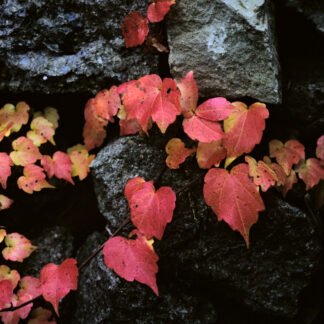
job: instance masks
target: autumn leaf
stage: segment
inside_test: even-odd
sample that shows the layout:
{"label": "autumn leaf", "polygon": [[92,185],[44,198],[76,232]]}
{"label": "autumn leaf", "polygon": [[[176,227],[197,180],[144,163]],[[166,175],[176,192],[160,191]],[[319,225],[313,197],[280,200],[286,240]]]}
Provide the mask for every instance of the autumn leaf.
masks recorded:
{"label": "autumn leaf", "polygon": [[121,105],[121,102],[117,87],[116,86],[112,86],[109,90],[105,89],[101,91],[95,96],[93,104],[94,106],[94,112],[96,116],[100,117],[109,121],[113,123],[115,121],[114,120],[113,116],[117,115],[117,113]]}
{"label": "autumn leaf", "polygon": [[152,246],[153,240],[147,240],[143,234],[136,230],[134,230],[129,236],[137,235],[137,239],[127,239],[119,236],[109,239],[106,243],[103,249],[104,260],[107,267],[114,270],[118,275],[128,281],[132,281],[136,280],[139,282],[148,285],[158,296],[158,288],[156,282],[156,273],[158,272],[158,268],[157,264],[158,258]]}
{"label": "autumn leaf", "polygon": [[70,258],[63,261],[63,263],[59,266],[55,264],[51,263],[44,266],[41,271],[40,275],[40,279],[42,294],[45,300],[49,302],[53,305],[55,311],[59,316],[59,312],[58,308],[60,299],[64,298],[71,290],[76,290],[77,288],[78,269],[76,259]]}
{"label": "autumn leaf", "polygon": [[232,104],[224,98],[221,97],[209,99],[197,107],[198,99],[198,88],[193,77],[193,73],[191,70],[178,84],[181,94],[180,100],[182,113],[185,118],[183,122],[183,128],[186,134],[192,139],[205,143],[209,143],[220,140],[224,135],[221,125],[217,122],[227,118],[233,110]]}
{"label": "autumn leaf", "polygon": [[72,164],[72,168],[71,173],[72,177],[78,176],[80,180],[82,180],[86,178],[90,170],[89,167],[90,164],[95,157],[95,155],[89,155],[88,151],[85,149],[83,145],[78,144],[68,149],[67,152],[71,160]]}
{"label": "autumn leaf", "polygon": [[74,185],[74,183],[71,177],[72,163],[69,156],[65,153],[60,151],[56,151],[53,156],[53,158],[47,155],[43,155],[41,160],[41,164],[46,172],[49,178],[51,178],[55,175],[58,179],[64,179]]}
{"label": "autumn leaf", "polygon": [[52,318],[52,313],[50,310],[40,307],[36,307],[38,308],[33,309],[30,315],[30,320],[29,318],[28,324],[56,324],[56,321],[50,321],[51,316]]}
{"label": "autumn leaf", "polygon": [[282,167],[285,172],[287,176],[289,175],[293,164],[297,164],[301,159],[305,159],[305,148],[301,143],[296,140],[289,140],[284,144],[278,140],[272,140],[269,144],[269,150],[271,158],[276,158],[277,163]]}
{"label": "autumn leaf", "polygon": [[[29,304],[13,311],[2,312],[0,313],[2,321],[5,324],[17,324],[20,320],[21,319],[26,319],[29,314],[33,305],[33,303]],[[26,295],[18,296],[14,294],[12,297],[11,302],[13,307],[15,307],[23,304],[30,300],[30,299],[29,295]]]}
{"label": "autumn leaf", "polygon": [[[4,229],[0,229],[0,243],[3,242],[4,239],[6,235],[6,230]],[[1,265],[0,267],[1,269]]]}
{"label": "autumn leaf", "polygon": [[248,163],[249,167],[249,173],[250,177],[252,177],[255,184],[255,185],[260,186],[263,192],[266,192],[270,187],[275,185],[278,180],[277,176],[274,170],[268,165],[264,162],[263,161],[259,161],[257,162],[253,157],[249,156],[245,156],[245,161]]}
{"label": "autumn leaf", "polygon": [[5,239],[5,243],[7,247],[2,250],[2,254],[4,258],[4,259],[12,261],[24,262],[22,261],[29,256],[33,251],[37,249],[37,247],[32,245],[30,241],[22,235],[18,233],[9,233],[11,234],[7,234]]}
{"label": "autumn leaf", "polygon": [[28,138],[21,136],[12,142],[12,148],[15,150],[10,153],[10,157],[12,161],[15,165],[25,166],[29,164],[35,163],[37,160],[41,159],[41,155],[37,146],[35,146],[32,140]]}
{"label": "autumn leaf", "polygon": [[283,169],[279,164],[275,163],[274,164],[268,156],[264,156],[263,159],[264,163],[271,167],[272,170],[276,173],[277,179],[276,184],[277,186],[281,186],[285,184],[287,176]]}
{"label": "autumn leaf", "polygon": [[[127,120],[126,112],[125,111],[124,106],[122,106],[117,115],[118,119],[119,117],[120,136],[130,135],[131,134],[135,134],[141,131],[142,128],[141,127],[135,118]],[[149,129],[149,127],[146,128]]]}
{"label": "autumn leaf", "polygon": [[25,276],[20,280],[19,285],[20,288],[18,292],[18,296],[27,295],[29,295],[30,297],[28,298],[33,299],[41,295],[42,293],[40,279],[30,276]]}
{"label": "autumn leaf", "polygon": [[131,179],[127,182],[127,183],[124,190],[124,195],[129,202],[132,196],[136,191],[141,190],[146,182],[142,177],[136,177]]}
{"label": "autumn leaf", "polygon": [[244,153],[248,153],[251,152],[256,144],[260,143],[263,131],[265,128],[265,120],[270,116],[265,104],[261,103],[254,103],[248,108],[243,102],[233,102],[234,110],[232,114],[224,121],[225,136],[223,142],[224,147],[227,151],[227,157],[225,163],[225,167],[232,163],[235,159]]}
{"label": "autumn leaf", "polygon": [[54,145],[56,145],[53,137],[55,133],[55,130],[53,124],[45,118],[40,116],[35,118],[34,118],[30,124],[31,130],[27,132],[27,137],[33,141],[34,145],[39,146],[49,141]]}
{"label": "autumn leaf", "polygon": [[35,191],[39,191],[45,188],[55,188],[55,187],[51,185],[45,180],[46,176],[44,173],[42,168],[36,165],[32,164],[29,164],[24,167],[23,173],[24,175],[18,178],[17,183],[19,188],[27,193],[32,194],[34,190]]}
{"label": "autumn leaf", "polygon": [[11,175],[11,166],[13,166],[14,165],[11,159],[7,153],[3,152],[1,152],[0,155],[0,182],[4,190],[7,186],[7,181],[8,177]]}
{"label": "autumn leaf", "polygon": [[203,143],[199,142],[198,144],[196,156],[197,160],[197,162],[200,168],[207,169],[211,168],[213,165],[217,167],[220,163],[225,157],[226,155],[226,151],[223,146],[221,140],[209,143]]}
{"label": "autumn leaf", "polygon": [[184,162],[188,156],[189,156],[194,152],[196,151],[196,148],[191,149],[185,148],[185,145],[181,139],[177,138],[172,138],[167,144],[165,148],[166,152],[168,155],[167,159],[166,157],[166,162],[167,166],[171,169],[178,169],[180,164]]}
{"label": "autumn leaf", "polygon": [[[127,198],[131,212],[131,219],[134,225],[149,239],[153,237],[153,236],[160,240],[162,237],[167,223],[171,222],[175,205],[176,198],[175,194],[170,187],[161,187],[156,192],[152,181],[149,181],[142,184],[134,190],[132,181],[127,183],[125,189],[125,194]],[[132,184],[131,195],[129,188]],[[137,177],[137,181],[141,180]]]}
{"label": "autumn leaf", "polygon": [[9,280],[1,280],[0,283],[0,310],[4,308],[10,307],[13,294],[13,290],[14,288],[12,284]]}
{"label": "autumn leaf", "polygon": [[321,163],[321,161],[315,158],[310,158],[305,161],[306,160],[301,160],[295,168],[295,172],[298,174],[299,178],[303,180],[306,185],[306,191],[310,189],[316,185],[321,181],[319,180],[324,180],[324,167]]}
{"label": "autumn leaf", "polygon": [[151,117],[154,122],[156,122],[162,133],[164,133],[169,125],[175,121],[177,115],[181,114],[180,99],[180,94],[178,88],[177,90],[176,82],[169,78],[166,78],[162,81],[158,75],[152,74],[154,75],[148,75],[141,78],[134,83],[127,87],[123,99],[124,108],[127,116],[127,120],[136,119],[146,134],[147,132],[148,124]]}
{"label": "autumn leaf", "polygon": [[11,270],[8,266],[4,265],[0,265],[0,281],[7,280],[9,280],[11,283],[14,290],[17,286],[20,279],[20,276],[17,270]]}
{"label": "autumn leaf", "polygon": [[144,42],[147,35],[149,31],[148,23],[148,19],[142,16],[139,12],[133,11],[124,18],[124,22],[122,26],[122,31],[126,47],[128,48],[130,47],[134,47],[140,45]]}
{"label": "autumn leaf", "polygon": [[205,177],[204,192],[204,197],[206,202],[212,209],[217,216],[219,221],[224,220],[232,229],[240,232],[246,243],[247,247],[249,247],[249,231],[251,226],[258,221],[258,212],[265,210],[265,207],[257,187],[249,178],[248,173],[249,169],[247,164],[240,164],[233,167],[230,173],[226,170],[221,168],[214,168],[209,170]]}
{"label": "autumn leaf", "polygon": [[9,104],[4,105],[0,110],[0,133],[4,131],[5,131],[4,136],[8,137],[11,133],[19,131],[23,125],[27,124],[29,117],[29,116],[28,112],[30,108],[29,107],[25,102],[19,102],[16,106]]}
{"label": "autumn leaf", "polygon": [[39,117],[43,117],[49,121],[53,126],[53,127],[55,131],[58,127],[58,125],[59,115],[56,108],[50,107],[46,107],[42,113],[42,111],[38,111],[34,113],[34,118]]}
{"label": "autumn leaf", "polygon": [[322,135],[319,139],[318,137],[316,151],[316,155],[323,163],[324,161],[324,135]]}
{"label": "autumn leaf", "polygon": [[152,0],[152,4],[149,5],[147,12],[147,16],[150,21],[150,22],[154,23],[162,21],[167,13],[169,12],[171,6],[175,4],[175,0]]}
{"label": "autumn leaf", "polygon": [[295,171],[292,168],[291,171],[288,177],[286,177],[286,179],[282,187],[282,193],[283,197],[287,197],[286,196],[289,190],[291,190],[293,186],[293,184],[297,183],[298,181]]}
{"label": "autumn leaf", "polygon": [[83,130],[83,135],[85,147],[88,151],[96,147],[101,146],[103,142],[106,137],[106,131],[105,127],[108,125],[108,121],[100,117],[95,114],[95,99],[91,97],[88,101],[84,110],[85,122]]}

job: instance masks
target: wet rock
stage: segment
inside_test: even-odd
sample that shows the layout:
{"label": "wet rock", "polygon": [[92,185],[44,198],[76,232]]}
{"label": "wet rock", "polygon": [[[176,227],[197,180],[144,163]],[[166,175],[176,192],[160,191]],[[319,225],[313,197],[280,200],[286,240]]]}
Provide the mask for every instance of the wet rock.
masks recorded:
{"label": "wet rock", "polygon": [[[267,210],[261,214],[258,223],[251,228],[251,247],[247,249],[243,239],[238,232],[234,232],[223,222],[217,222],[216,217],[206,205],[202,196],[203,177],[188,190],[178,194],[172,223],[167,226],[163,239],[155,244],[155,248],[160,258],[160,273],[183,287],[219,298],[225,297],[248,307],[255,312],[266,313],[272,316],[291,317],[297,314],[299,297],[304,288],[309,285],[312,276],[318,269],[322,247],[309,216],[285,202],[274,193],[268,193],[264,195]],[[160,168],[159,164],[164,161],[164,157],[159,157],[160,151],[150,143],[136,137],[121,138],[109,144],[98,156],[92,167],[97,195],[101,210],[109,221],[117,227],[125,219],[126,201],[122,202],[123,196],[124,184],[130,176],[142,175],[147,179],[152,179]],[[190,159],[180,170],[167,170],[162,177],[161,185],[170,185],[176,192],[201,172]]]}
{"label": "wet rock", "polygon": [[[102,254],[100,252],[81,272],[79,278],[79,286],[76,295],[76,311],[72,323],[85,324],[91,323],[95,324],[104,323],[175,323],[183,322],[188,323],[214,323],[216,320],[216,313],[211,303],[205,299],[186,294],[176,287],[164,286],[160,286],[160,296],[158,297],[147,287],[137,282],[128,282],[120,278],[112,271],[107,268],[104,263]],[[84,260],[94,250],[107,239],[102,235],[98,233],[93,233],[87,240],[81,249],[78,258],[80,260]]]}
{"label": "wet rock", "polygon": [[32,244],[39,247],[39,248],[32,253],[30,257],[24,260],[23,265],[23,275],[29,275],[39,277],[40,272],[43,266],[49,263],[61,264],[64,260],[68,258],[73,257],[73,236],[63,227],[56,226],[45,230],[34,238],[31,238]]}
{"label": "wet rock", "polygon": [[298,12],[302,14],[316,26],[317,30],[323,33],[324,33],[324,4],[322,0],[286,0],[284,1],[287,7],[292,8]]}
{"label": "wet rock", "polygon": [[145,13],[147,6],[146,2],[129,0],[121,2],[117,0],[108,1],[96,0],[85,1],[81,0],[48,2],[44,0],[23,1],[19,0],[10,0],[1,5],[0,18],[0,90],[8,90],[12,92],[30,91],[31,92],[56,93],[95,92],[113,83],[128,81],[148,74],[157,72],[158,64],[158,56],[146,53],[140,47],[136,48],[126,49],[121,31],[121,27],[124,17],[133,10]]}
{"label": "wet rock", "polygon": [[168,17],[167,30],[170,50],[169,61],[172,76],[178,79],[184,77],[188,71],[193,70],[199,87],[200,94],[205,97],[220,96],[235,98],[247,96],[270,103],[279,103],[281,99],[281,94],[279,72],[280,68],[274,39],[273,16],[269,0],[257,0],[245,2],[234,0],[229,1],[221,0],[179,0],[172,8]]}

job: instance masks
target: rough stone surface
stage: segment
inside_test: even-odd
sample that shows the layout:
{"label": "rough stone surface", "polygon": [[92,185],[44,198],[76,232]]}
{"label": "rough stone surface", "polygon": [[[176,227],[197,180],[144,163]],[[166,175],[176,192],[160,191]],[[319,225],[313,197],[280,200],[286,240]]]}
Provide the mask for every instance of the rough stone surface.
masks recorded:
{"label": "rough stone surface", "polygon": [[[120,278],[112,271],[107,268],[104,263],[102,254],[100,253],[84,268],[80,274],[78,291],[76,293],[76,308],[73,323],[83,324],[134,323],[177,323],[181,322],[188,323],[214,323],[216,319],[216,314],[212,304],[205,299],[186,294],[178,288],[160,286],[160,295],[158,298],[148,287],[136,282],[128,282]],[[102,235],[98,233],[93,233],[81,248],[78,259],[83,261],[94,250],[107,239]]]}
{"label": "rough stone surface", "polygon": [[29,275],[39,277],[40,271],[44,265],[50,263],[61,264],[64,260],[68,258],[73,257],[73,236],[63,227],[56,226],[45,230],[36,237],[31,239],[33,245],[40,247],[32,253],[30,257],[24,260],[23,265],[23,275]]}
{"label": "rough stone surface", "polygon": [[292,8],[298,12],[303,14],[307,19],[313,22],[316,27],[318,31],[324,33],[324,2],[321,0],[285,0],[285,4],[289,7]]}
{"label": "rough stone surface", "polygon": [[139,175],[148,181],[157,176],[164,164],[165,157],[161,149],[148,145],[146,139],[136,136],[130,137],[122,137],[110,143],[98,153],[91,165],[91,171],[95,185],[95,192],[97,196],[99,210],[106,219],[112,230],[117,228],[129,214],[127,201],[124,195],[124,188],[128,180]]}
{"label": "rough stone surface", "polygon": [[[233,299],[257,312],[268,313],[275,316],[293,317],[297,312],[299,296],[303,289],[308,285],[320,262],[321,244],[309,217],[297,208],[290,205],[272,193],[267,193],[264,197],[267,210],[261,214],[259,222],[251,228],[251,249],[246,248],[244,241],[238,232],[234,232],[223,222],[217,222],[216,217],[204,203],[202,192],[202,180],[194,185],[191,190],[178,195],[172,223],[168,225],[162,241],[155,244],[156,250],[160,258],[159,266],[162,273],[175,276],[175,282],[204,293]],[[141,166],[145,175],[154,168],[154,163],[159,163],[156,149],[142,139],[132,138],[121,138],[110,144],[99,155],[99,160],[106,160],[105,164],[96,162],[92,166],[92,172],[95,176],[95,184],[102,210],[108,215],[109,222],[119,224],[125,219],[123,206],[109,207],[113,197],[122,197],[124,188],[123,177],[127,178],[133,171],[130,165],[136,169]],[[177,190],[182,187],[201,172],[188,161],[183,167],[185,171],[179,170],[175,171],[167,170],[162,178],[161,185],[168,185]],[[104,185],[96,179],[103,176],[109,180]],[[134,148],[135,143],[141,146],[139,151]],[[114,158],[109,158],[108,151],[112,153]],[[115,169],[110,166],[117,161]],[[142,158],[139,152],[146,152]]]}
{"label": "rough stone surface", "polygon": [[24,1],[20,0],[9,0],[1,4],[0,17],[0,90],[8,90],[14,92],[20,92],[24,91],[50,93],[96,92],[114,82],[123,82],[148,74],[156,72],[158,67],[158,56],[146,53],[140,48],[126,49],[121,31],[121,27],[124,17],[132,11],[137,10],[144,14],[147,7],[147,2],[130,0],[125,1],[113,0],[108,1],[100,0],[78,0],[66,1],[62,0],[51,2],[43,0]]}
{"label": "rough stone surface", "polygon": [[272,11],[267,0],[240,1],[236,0],[179,0],[172,8],[169,15],[167,26],[167,30],[170,50],[169,61],[172,76],[176,78],[182,78],[188,71],[193,70],[201,95],[206,97],[217,96],[224,96],[230,98],[235,98],[247,96],[270,103],[279,103],[281,99],[281,92],[279,74],[280,68],[273,33],[273,18]]}

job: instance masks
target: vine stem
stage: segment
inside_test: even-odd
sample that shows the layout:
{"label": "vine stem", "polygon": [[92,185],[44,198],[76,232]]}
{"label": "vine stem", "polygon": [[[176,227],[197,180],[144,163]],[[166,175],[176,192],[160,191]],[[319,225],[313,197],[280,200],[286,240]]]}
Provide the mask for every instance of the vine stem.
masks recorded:
{"label": "vine stem", "polygon": [[[106,243],[106,242],[100,246],[89,256],[88,256],[84,262],[82,262],[78,268],[79,271],[85,267],[104,247]],[[204,175],[205,174],[200,174],[188,183],[176,191],[175,194],[177,195],[182,192],[187,190],[195,183],[201,179]],[[0,312],[0,313],[10,311],[14,311],[28,305],[28,304],[32,303],[41,297],[42,295],[39,296],[34,298],[20,305],[3,309]],[[117,235],[130,221],[130,217],[124,220],[124,221],[109,238],[111,238]],[[166,169],[166,167],[164,167],[160,172],[157,177],[155,181],[156,184],[159,181]]]}

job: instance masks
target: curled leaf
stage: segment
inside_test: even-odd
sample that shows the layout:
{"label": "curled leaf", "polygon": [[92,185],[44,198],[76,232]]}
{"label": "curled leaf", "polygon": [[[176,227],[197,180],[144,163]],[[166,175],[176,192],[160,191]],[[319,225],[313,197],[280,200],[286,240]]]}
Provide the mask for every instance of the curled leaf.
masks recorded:
{"label": "curled leaf", "polygon": [[191,149],[185,148],[185,145],[181,139],[177,138],[172,138],[167,144],[165,148],[166,152],[168,155],[167,159],[166,157],[166,162],[167,166],[171,169],[178,169],[180,164],[184,162],[188,156],[189,156],[194,152],[197,150],[195,148]]}

